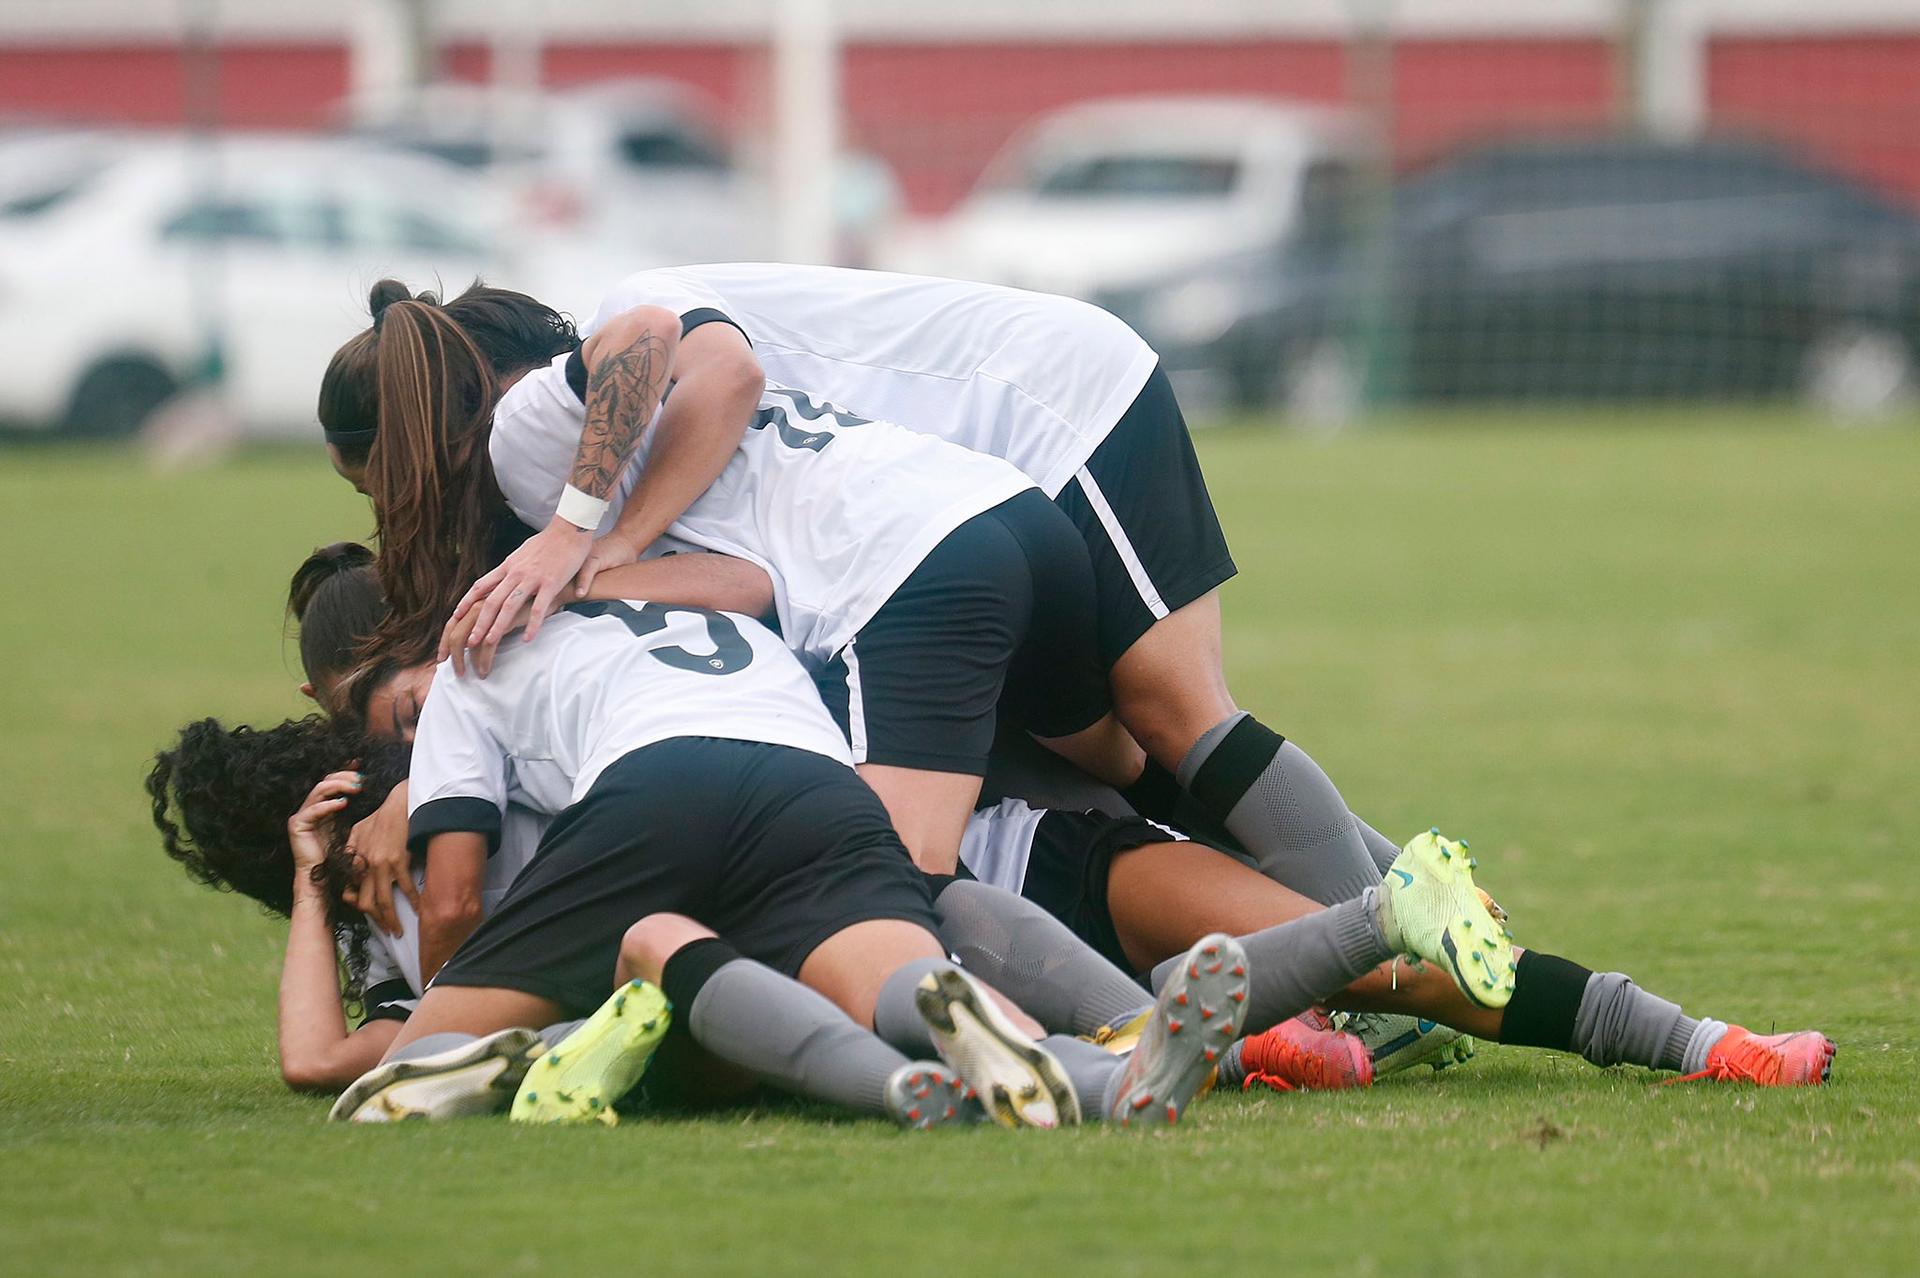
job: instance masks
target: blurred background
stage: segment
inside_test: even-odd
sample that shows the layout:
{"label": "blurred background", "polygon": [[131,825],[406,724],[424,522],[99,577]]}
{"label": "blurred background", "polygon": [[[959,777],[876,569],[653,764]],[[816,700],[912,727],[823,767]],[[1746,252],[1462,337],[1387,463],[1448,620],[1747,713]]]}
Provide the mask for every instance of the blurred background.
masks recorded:
{"label": "blurred background", "polygon": [[1514,403],[1625,412],[1644,402],[1784,403],[1841,423],[1909,413],[1920,371],[1920,0],[920,0],[708,0],[682,5],[605,0],[8,0],[0,9],[0,413],[10,432],[118,437],[177,418],[176,431],[304,436],[326,357],[365,321],[366,286],[383,274],[454,291],[481,273],[585,316],[607,285],[636,268],[699,260],[828,261],[974,278],[1078,295],[1117,311],[1159,349],[1198,417],[1249,413],[1299,427],[1331,429],[1405,407]]}

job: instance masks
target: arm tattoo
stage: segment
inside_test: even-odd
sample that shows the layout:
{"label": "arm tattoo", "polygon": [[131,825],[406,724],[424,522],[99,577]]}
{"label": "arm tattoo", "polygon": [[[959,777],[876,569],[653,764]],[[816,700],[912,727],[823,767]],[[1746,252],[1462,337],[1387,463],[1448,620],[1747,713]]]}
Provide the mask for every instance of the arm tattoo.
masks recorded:
{"label": "arm tattoo", "polygon": [[585,424],[569,483],[593,497],[608,497],[614,490],[645,429],[658,408],[665,388],[669,363],[664,342],[655,334],[647,331],[626,348],[597,362],[588,379]]}

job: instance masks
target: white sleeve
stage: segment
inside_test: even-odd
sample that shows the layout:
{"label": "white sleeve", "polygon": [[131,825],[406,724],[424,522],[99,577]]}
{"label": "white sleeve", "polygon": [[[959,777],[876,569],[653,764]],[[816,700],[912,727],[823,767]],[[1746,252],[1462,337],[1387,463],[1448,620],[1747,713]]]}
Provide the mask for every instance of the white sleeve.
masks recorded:
{"label": "white sleeve", "polygon": [[670,268],[640,272],[621,281],[602,300],[598,309],[583,331],[584,336],[596,332],[615,315],[642,305],[661,306],[681,316],[684,334],[706,323],[721,322],[740,330],[751,344],[753,337],[739,318],[732,314],[724,298],[709,286],[681,271]]}
{"label": "white sleeve", "polygon": [[569,356],[564,355],[524,375],[504,393],[496,407],[488,449],[498,485],[513,515],[532,529],[544,528],[551,521],[561,493],[568,480],[585,426],[585,402],[575,394],[568,381]]}
{"label": "white sleeve", "polygon": [[508,790],[508,757],[485,722],[472,690],[443,662],[421,713],[413,744],[409,792],[409,845],[418,850],[426,839],[441,833],[468,832],[486,835],[490,854],[498,845]]}

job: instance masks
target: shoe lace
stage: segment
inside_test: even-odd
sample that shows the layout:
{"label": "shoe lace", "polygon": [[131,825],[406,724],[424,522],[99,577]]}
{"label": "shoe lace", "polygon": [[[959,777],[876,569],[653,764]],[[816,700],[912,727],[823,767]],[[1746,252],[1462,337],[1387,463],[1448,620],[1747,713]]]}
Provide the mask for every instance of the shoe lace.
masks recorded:
{"label": "shoe lace", "polygon": [[1279,1075],[1262,1071],[1248,1072],[1242,1081],[1240,1089],[1244,1092],[1250,1090],[1257,1084],[1278,1092],[1290,1092],[1299,1089]]}
{"label": "shoe lace", "polygon": [[1319,1079],[1319,1071],[1314,1068],[1317,1058],[1292,1038],[1283,1036],[1277,1028],[1243,1040],[1241,1061],[1246,1070],[1241,1090],[1246,1091],[1256,1083],[1276,1091],[1290,1091],[1312,1087]]}
{"label": "shoe lace", "polygon": [[1778,1085],[1785,1059],[1780,1052],[1757,1036],[1749,1035],[1731,1044],[1722,1041],[1710,1054],[1702,1070],[1667,1080],[1669,1084],[1706,1079],[1718,1082],[1748,1081],[1765,1086]]}

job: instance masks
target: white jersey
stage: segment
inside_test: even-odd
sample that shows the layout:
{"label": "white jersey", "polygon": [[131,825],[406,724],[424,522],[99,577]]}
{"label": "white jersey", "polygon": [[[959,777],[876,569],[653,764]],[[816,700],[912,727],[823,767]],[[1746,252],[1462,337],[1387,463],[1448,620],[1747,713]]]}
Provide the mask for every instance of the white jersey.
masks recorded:
{"label": "white jersey", "polygon": [[634,601],[576,604],[548,619],[534,643],[503,643],[489,677],[459,676],[443,662],[421,712],[412,752],[409,810],[412,841],[455,830],[495,834],[509,803],[554,815],[585,795],[605,768],[644,746],[678,737],[709,737],[783,745],[816,753],[852,766],[847,744],[807,676],[777,636],[747,616]]}
{"label": "white jersey", "polygon": [[[393,903],[403,931],[397,938],[377,928],[371,928],[364,985],[366,1019],[404,1019],[410,1015],[423,990],[419,956],[420,924],[411,904],[404,895],[396,894]],[[502,819],[498,847],[488,859],[482,893],[483,917],[492,913],[522,869],[530,862],[552,817],[510,804]],[[415,884],[424,888],[424,865],[414,871]]]}
{"label": "white jersey", "polygon": [[[852,639],[940,541],[966,520],[1035,485],[1012,465],[886,421],[871,421],[800,390],[769,383],[748,431],[720,476],[669,529],[678,542],[748,560],[769,571],[783,635],[793,649],[814,662],[826,662]],[[536,528],[551,521],[584,427],[584,403],[568,376],[568,355],[522,377],[496,407],[490,450],[500,488],[517,519]],[[638,474],[632,466],[615,493],[603,530],[611,527]]]}
{"label": "white jersey", "polygon": [[723,318],[743,331],[771,382],[790,385],[1013,464],[1053,498],[1076,473],[1137,396],[1158,361],[1152,349],[1120,319],[1084,301],[992,285],[846,268],[747,263],[674,267],[630,275],[607,294],[585,331],[591,333],[612,316],[639,305],[654,304],[700,320]]}

